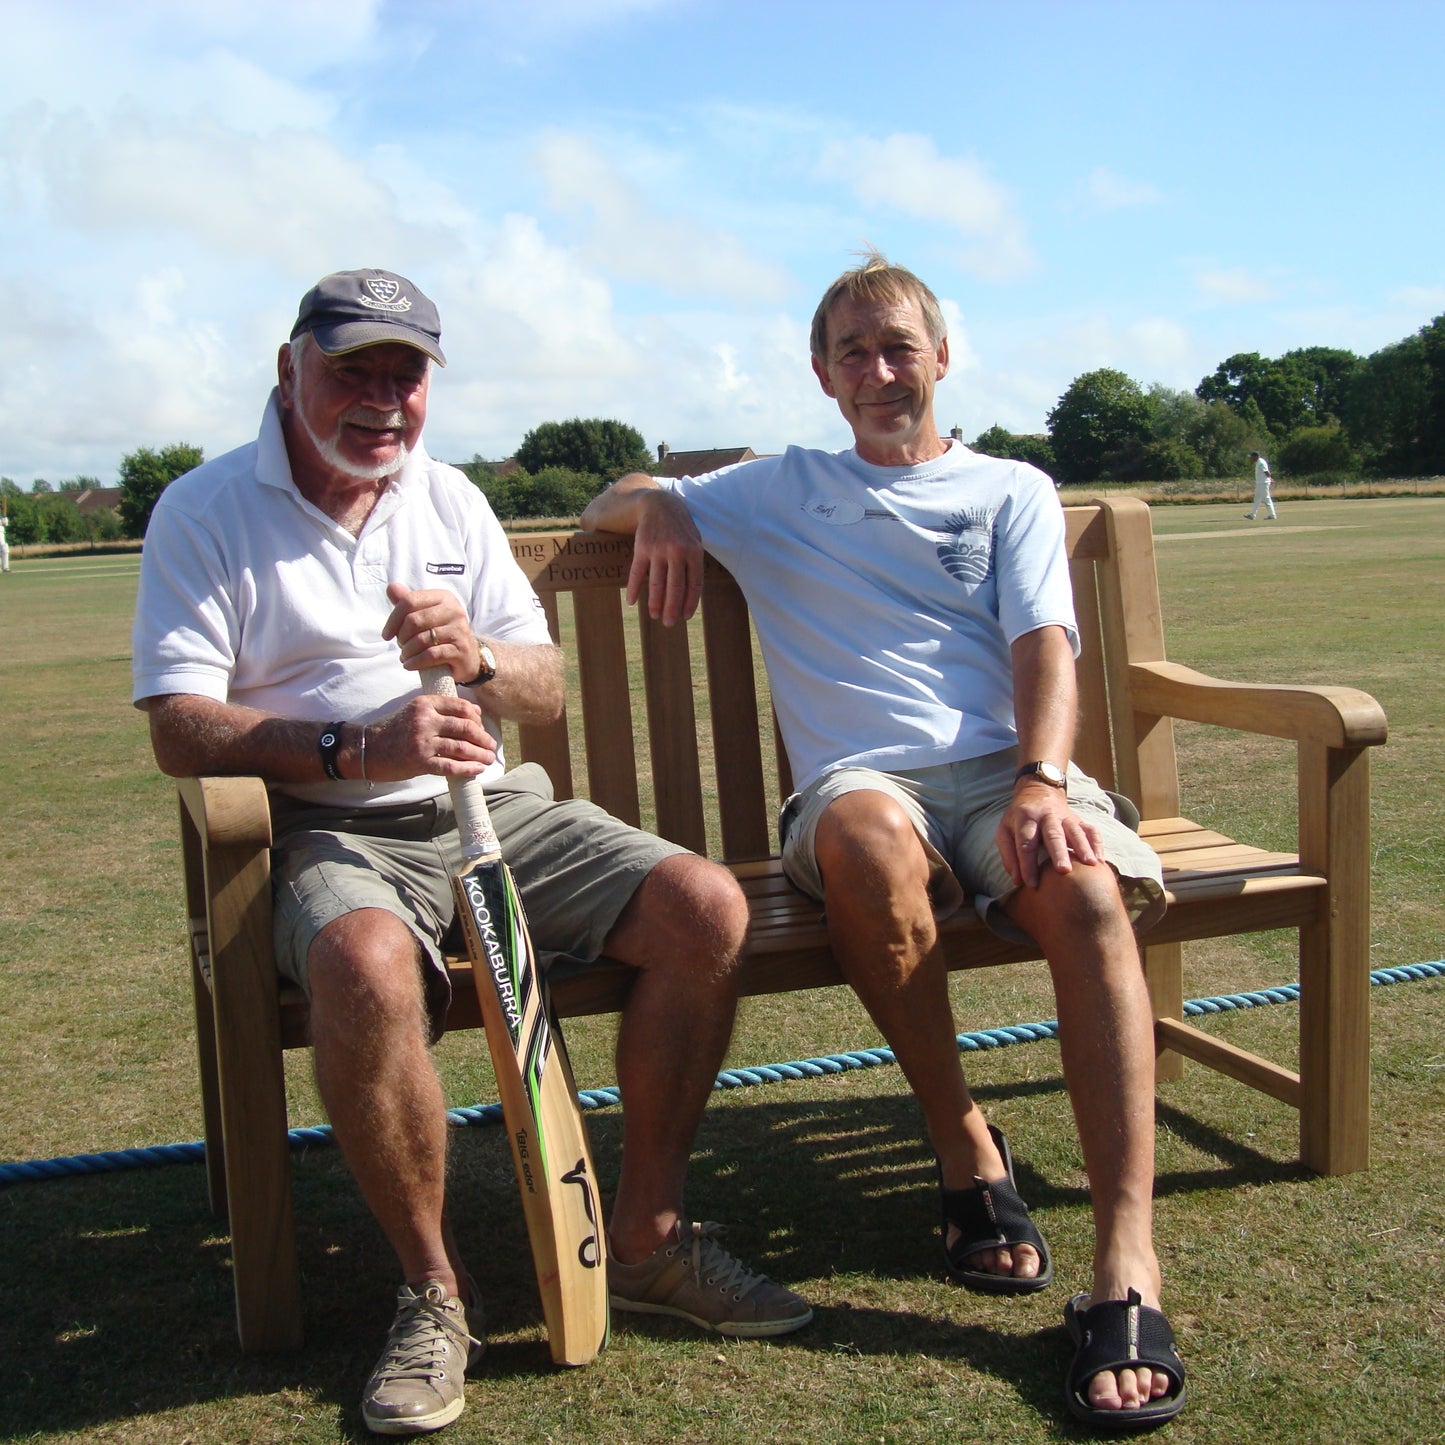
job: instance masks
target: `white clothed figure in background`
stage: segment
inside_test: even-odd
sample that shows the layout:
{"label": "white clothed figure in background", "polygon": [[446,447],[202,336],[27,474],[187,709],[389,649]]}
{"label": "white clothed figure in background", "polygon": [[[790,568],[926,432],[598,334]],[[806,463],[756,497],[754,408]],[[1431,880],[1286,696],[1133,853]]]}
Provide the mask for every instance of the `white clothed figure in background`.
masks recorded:
{"label": "white clothed figure in background", "polygon": [[1267,520],[1275,520],[1277,515],[1271,492],[1272,476],[1268,461],[1257,452],[1250,452],[1250,458],[1254,465],[1254,493],[1252,509],[1246,515],[1249,520],[1255,520],[1261,507],[1265,508]]}

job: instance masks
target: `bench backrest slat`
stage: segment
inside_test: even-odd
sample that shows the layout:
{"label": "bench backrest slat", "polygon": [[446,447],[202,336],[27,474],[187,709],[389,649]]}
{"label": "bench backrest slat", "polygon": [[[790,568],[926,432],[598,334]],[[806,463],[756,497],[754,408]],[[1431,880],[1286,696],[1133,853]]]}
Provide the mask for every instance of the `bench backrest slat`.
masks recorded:
{"label": "bench backrest slat", "polygon": [[694,703],[690,636],[693,628],[669,627],[653,620],[644,609],[638,613],[657,833],[698,853],[708,853],[702,797],[697,721]]}
{"label": "bench backrest slat", "polygon": [[749,614],[739,586],[722,567],[708,569],[702,607],[714,760],[723,855],[734,860],[769,856],[774,849],[772,829],[758,802],[765,797],[763,754]]}

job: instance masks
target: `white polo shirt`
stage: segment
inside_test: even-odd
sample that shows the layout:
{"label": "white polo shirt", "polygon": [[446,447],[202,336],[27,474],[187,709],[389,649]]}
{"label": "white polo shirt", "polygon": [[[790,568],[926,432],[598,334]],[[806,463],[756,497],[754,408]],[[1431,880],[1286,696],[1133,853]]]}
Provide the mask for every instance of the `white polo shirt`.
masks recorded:
{"label": "white polo shirt", "polygon": [[[392,607],[386,585],[454,590],[479,635],[527,645],[551,641],[544,614],[482,492],[460,472],[427,456],[420,443],[355,537],[302,497],[293,482],[273,391],[256,441],[215,459],[169,484],[156,505],[146,534],[133,638],[133,701],[164,694],[194,694],[300,720],[367,722],[389,715],[422,690],[418,673],[402,668],[398,644],[380,636]],[[394,783],[332,782],[284,785],[287,794],[346,807],[414,802],[445,792],[445,779],[422,776]],[[483,778],[502,774],[501,755]],[[488,731],[500,735],[495,719],[487,718]]]}

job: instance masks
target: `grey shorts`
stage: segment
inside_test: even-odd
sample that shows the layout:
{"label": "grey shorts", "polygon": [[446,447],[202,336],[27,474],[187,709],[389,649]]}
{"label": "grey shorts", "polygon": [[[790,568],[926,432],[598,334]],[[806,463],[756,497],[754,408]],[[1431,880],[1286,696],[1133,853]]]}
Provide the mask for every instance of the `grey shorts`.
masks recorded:
{"label": "grey shorts", "polygon": [[[1011,799],[1017,763],[1015,748],[991,755],[904,772],[882,772],[865,768],[845,768],[826,774],[786,803],[780,821],[783,871],[799,889],[822,901],[823,886],[813,847],[817,825],[828,805],[847,792],[863,789],[883,792],[899,804],[912,821],[932,865],[929,887],[936,917],[946,918],[971,898],[980,917],[996,934],[1017,942],[1027,938],[1002,907],[1018,889],[1004,866],[994,836]],[[1137,814],[1129,800],[1109,793],[1071,763],[1066,790],[1070,808],[1100,831],[1106,860],[1117,875],[1123,900],[1136,933],[1153,925],[1163,915],[1165,904],[1159,856],[1137,834]]]}
{"label": "grey shorts", "polygon": [[[426,803],[344,811],[273,796],[273,891],[275,952],[280,973],[306,990],[308,952],[319,931],[343,915],[364,908],[379,908],[398,916],[414,933],[423,959],[423,978],[434,1034],[439,1034],[451,996],[441,951],[455,914],[450,878],[461,857],[451,800],[446,793]],[[593,962],[637,887],[658,862],[687,850],[624,824],[587,800],[554,801],[550,779],[540,765],[523,763],[486,788],[487,804],[503,853],[517,883],[540,964],[550,968],[558,959]]]}

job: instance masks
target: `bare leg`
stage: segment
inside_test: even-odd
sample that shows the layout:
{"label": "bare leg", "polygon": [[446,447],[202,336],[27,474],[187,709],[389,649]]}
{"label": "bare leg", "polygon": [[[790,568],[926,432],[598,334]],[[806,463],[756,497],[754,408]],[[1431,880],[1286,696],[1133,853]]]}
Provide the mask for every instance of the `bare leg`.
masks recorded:
{"label": "bare leg", "polygon": [[[988,1132],[987,1123],[968,1090],[957,1047],[944,966],[927,889],[929,861],[908,816],[884,793],[859,789],[834,800],[819,821],[813,847],[823,879],[830,942],[844,974],[895,1053],[921,1109],[946,1189],[972,1189],[976,1178],[994,1181],[1005,1177],[1005,1166]],[[980,1251],[975,1257],[980,1269],[1031,1278],[1038,1274],[1040,1259],[1031,1245],[1021,1245],[1015,1250]]]}
{"label": "bare leg", "polygon": [[[1037,889],[1022,889],[1005,904],[1008,913],[1044,948],[1052,974],[1059,1017],[1062,1060],[1089,1181],[1096,1232],[1090,1302],[1124,1299],[1132,1286],[1148,1307],[1159,1308],[1161,1276],[1152,1238],[1152,1198],[1154,1174],[1154,1050],[1152,1017],[1139,954],[1112,869],[1102,864],[1076,865],[1068,875],[1045,868]],[[1168,1377],[1143,1369],[1096,1376],[1089,1386],[1090,1402],[1102,1408],[1126,1408],[1168,1391]]]}
{"label": "bare leg", "polygon": [[638,1263],[653,1253],[682,1216],[685,1179],[693,1142],[730,1039],[737,1001],[737,963],[748,925],[747,903],[728,870],[692,855],[676,855],[663,861],[644,879],[607,939],[605,953],[639,970],[620,1022],[617,1044],[617,1070],[624,1106],[624,1141],[621,1174],[608,1233],[613,1251],[622,1263]]}
{"label": "bare leg", "polygon": [[464,1276],[444,1213],[447,1130],[444,1096],[431,1061],[416,942],[401,921],[386,910],[364,909],[341,917],[317,935],[307,960],[311,989],[311,1026],[317,1084],[338,1142],[365,1200],[397,1254],[407,1283],[416,1286],[431,1278],[442,1282],[449,1295],[458,1295]]}

